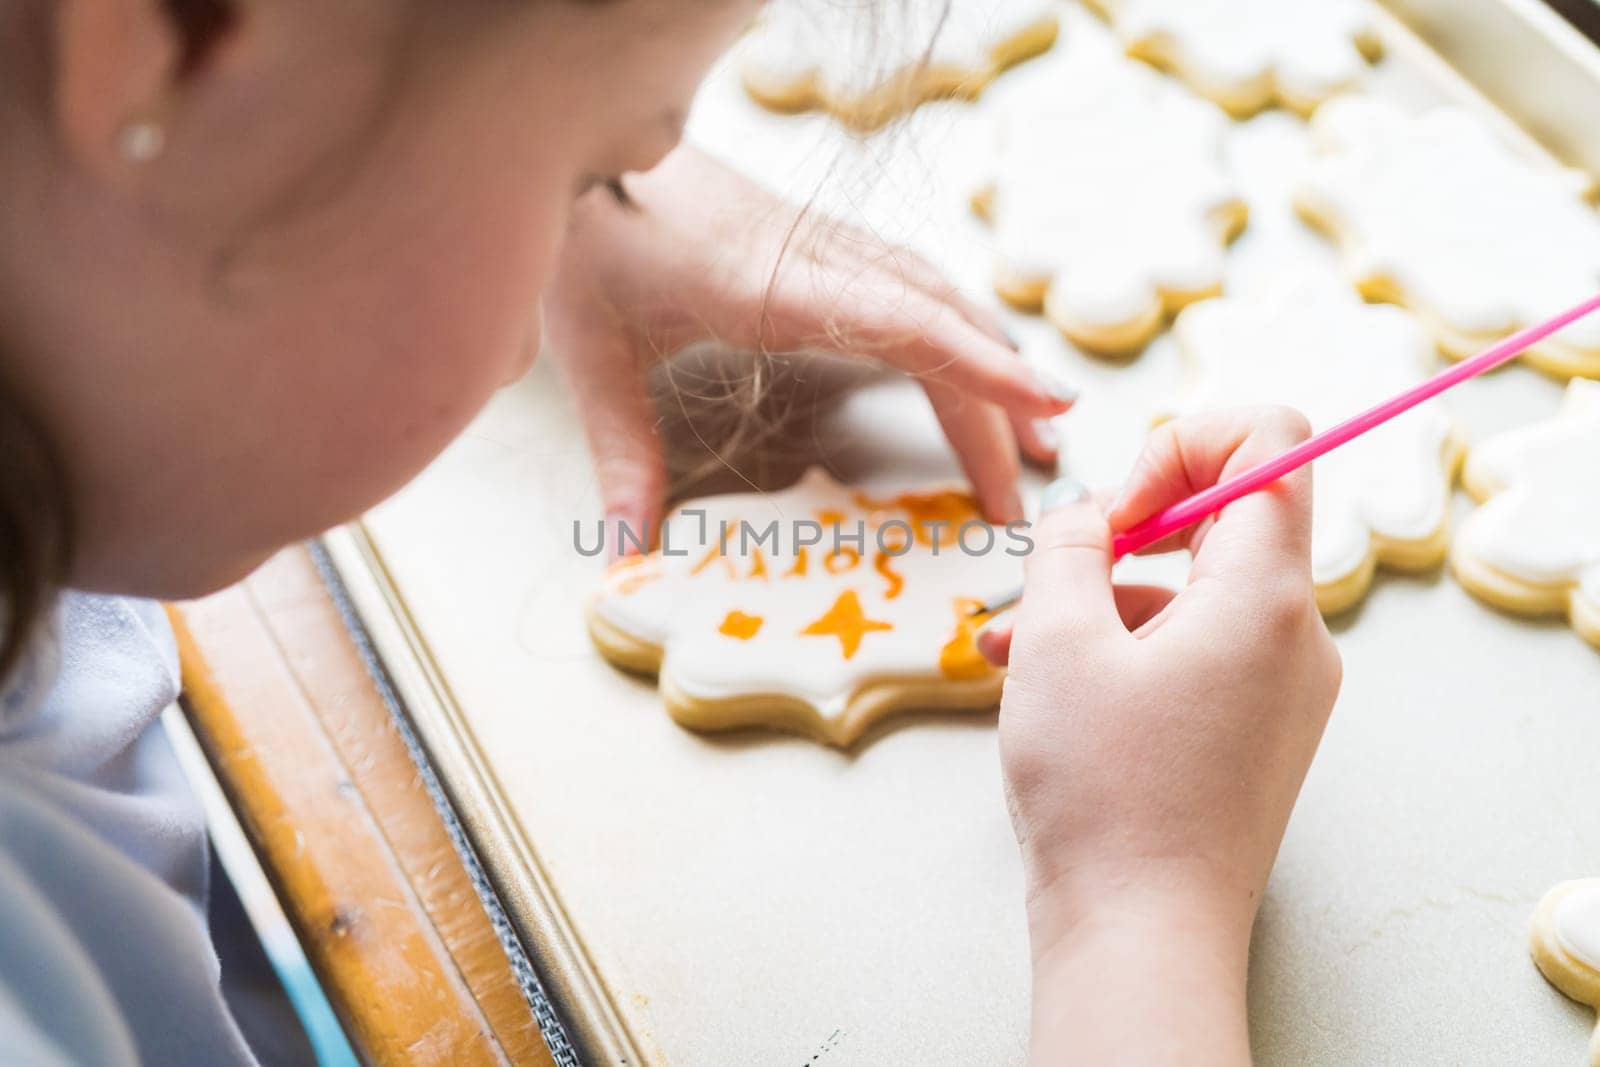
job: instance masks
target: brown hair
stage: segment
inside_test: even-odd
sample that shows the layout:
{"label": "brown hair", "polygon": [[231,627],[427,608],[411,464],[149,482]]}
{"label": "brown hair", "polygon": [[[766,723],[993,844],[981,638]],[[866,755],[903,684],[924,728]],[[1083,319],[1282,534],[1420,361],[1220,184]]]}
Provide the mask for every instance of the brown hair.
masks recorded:
{"label": "brown hair", "polygon": [[57,454],[30,411],[13,395],[0,391],[0,487],[0,684],[13,671],[24,651],[30,634],[49,608],[55,594],[67,576],[71,558],[70,513],[66,479]]}

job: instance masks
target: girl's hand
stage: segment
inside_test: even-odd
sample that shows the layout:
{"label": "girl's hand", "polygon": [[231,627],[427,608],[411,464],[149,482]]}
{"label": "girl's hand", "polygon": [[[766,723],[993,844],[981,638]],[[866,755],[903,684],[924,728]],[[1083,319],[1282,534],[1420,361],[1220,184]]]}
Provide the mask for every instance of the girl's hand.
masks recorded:
{"label": "girl's hand", "polygon": [[1248,1062],[1243,989],[1250,929],[1289,816],[1340,686],[1340,659],[1316,607],[1309,563],[1311,490],[1309,469],[1234,504],[1180,539],[1196,553],[1189,583],[1180,593],[1111,585],[1110,534],[1305,439],[1305,418],[1286,409],[1260,409],[1177,420],[1154,431],[1121,496],[1107,513],[1083,497],[1047,511],[1038,526],[1014,633],[997,625],[979,640],[987,656],[1012,661],[1000,714],[1000,746],[1008,799],[1024,859],[1035,970],[1034,1062]]}
{"label": "girl's hand", "polygon": [[993,314],[965,299],[924,260],[831,220],[809,217],[691,147],[678,147],[655,170],[626,178],[626,205],[602,187],[583,194],[574,211],[554,282],[545,298],[546,336],[573,384],[597,467],[609,520],[654,531],[666,489],[662,447],[643,375],[651,364],[697,341],[716,340],[741,348],[787,351],[816,348],[868,355],[918,377],[989,518],[1000,523],[1022,518],[1018,490],[1019,456],[1053,465],[1057,448],[1046,420],[1067,410],[1076,394],[1035,375],[1016,354]]}

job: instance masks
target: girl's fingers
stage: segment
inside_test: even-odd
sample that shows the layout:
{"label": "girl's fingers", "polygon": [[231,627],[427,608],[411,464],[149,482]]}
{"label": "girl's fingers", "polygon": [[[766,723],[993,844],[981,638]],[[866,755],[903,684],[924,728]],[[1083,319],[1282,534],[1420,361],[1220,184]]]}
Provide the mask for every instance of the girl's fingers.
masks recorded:
{"label": "girl's fingers", "polygon": [[936,303],[948,306],[975,328],[993,340],[1016,351],[1017,344],[1004,328],[997,312],[968,297],[935,265],[919,253],[902,245],[893,245],[857,227],[835,223],[824,249],[839,265],[847,264],[854,272],[882,274],[885,288],[897,285],[914,289]]}
{"label": "girl's fingers", "polygon": [[[1109,518],[1115,529],[1125,530],[1166,507],[1260,463],[1305,440],[1311,431],[1304,415],[1286,407],[1258,407],[1206,413],[1169,422],[1154,430]],[[1287,560],[1309,574],[1311,502],[1309,469],[1301,469],[1269,487],[1229,504],[1206,529],[1202,545],[1191,532],[1186,542],[1196,550],[1195,576],[1203,576],[1209,571],[1280,571]]]}
{"label": "girl's fingers", "polygon": [[1118,612],[1125,627],[1137,636],[1143,636],[1138,632],[1152,622],[1171,602],[1177,594],[1175,590],[1166,587],[1147,585],[1116,585],[1114,589],[1114,596]]}
{"label": "girl's fingers", "polygon": [[988,662],[995,666],[1006,666],[1009,662],[1013,633],[1011,614],[990,621],[980,628],[976,635],[975,644],[978,651]]}
{"label": "girl's fingers", "polygon": [[[938,382],[1000,407],[1014,415],[1035,418],[1058,416],[1077,399],[1077,391],[1039,375],[1018,358],[1008,342],[994,338],[965,319],[954,309],[900,283],[866,278],[853,286],[842,286],[831,301],[814,299],[826,289],[815,287],[783,297],[783,314],[771,317],[795,336],[777,338],[775,347],[814,347],[820,339],[836,351],[868,355],[926,382]],[[793,301],[804,298],[805,306],[797,308]]]}
{"label": "girl's fingers", "polygon": [[1080,484],[1061,478],[1047,489],[1043,503],[1046,509],[1032,528],[1034,547],[1026,560],[1026,594],[1016,610],[1019,620],[1031,629],[1038,626],[1057,651],[1070,641],[1128,635],[1122,623],[1111,581],[1111,533],[1103,513]]}
{"label": "girl's fingers", "polygon": [[1023,459],[1035,466],[1049,470],[1054,469],[1058,461],[1060,444],[1055,430],[1049,419],[1010,415],[1011,426]]}
{"label": "girl's fingers", "polygon": [[596,470],[606,514],[607,535],[614,557],[647,551],[656,539],[666,485],[663,447],[657,431],[657,413],[646,388],[644,375],[625,336],[597,330],[552,338],[574,394]]}
{"label": "girl's fingers", "polygon": [[923,387],[943,430],[972,486],[985,518],[992,523],[1003,524],[1023,519],[1023,510],[1018,486],[1020,463],[1017,442],[1005,413],[993,405],[979,401],[939,382],[923,381]]}
{"label": "girl's fingers", "polygon": [[[1117,611],[1125,628],[1136,636],[1142,636],[1138,631],[1152,623],[1174,599],[1176,591],[1165,587],[1145,585],[1118,585],[1113,587],[1113,597]],[[987,661],[996,666],[1006,666],[1009,662],[1014,630],[1012,611],[997,617],[980,627],[975,637],[976,648]]]}

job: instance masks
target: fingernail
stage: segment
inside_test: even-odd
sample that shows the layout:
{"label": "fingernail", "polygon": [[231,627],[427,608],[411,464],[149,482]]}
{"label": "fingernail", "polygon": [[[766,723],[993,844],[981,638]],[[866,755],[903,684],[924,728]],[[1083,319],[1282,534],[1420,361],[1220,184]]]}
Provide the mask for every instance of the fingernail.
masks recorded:
{"label": "fingernail", "polygon": [[1057,508],[1073,504],[1083,500],[1088,494],[1087,488],[1076,479],[1069,476],[1063,476],[1050,483],[1043,491],[1040,500],[1040,512],[1048,512]]}
{"label": "fingernail", "polygon": [[1076,402],[1081,396],[1080,390],[1061,379],[1047,373],[1038,373],[1038,379],[1041,386],[1046,393],[1064,404],[1070,404]]}
{"label": "fingernail", "polygon": [[1033,421],[1032,426],[1033,432],[1040,445],[1053,452],[1059,450],[1059,438],[1052,423],[1047,419],[1038,419]]}
{"label": "fingernail", "polygon": [[1013,351],[1017,352],[1021,352],[1021,344],[1015,335],[1010,331],[1001,326],[1000,331]]}

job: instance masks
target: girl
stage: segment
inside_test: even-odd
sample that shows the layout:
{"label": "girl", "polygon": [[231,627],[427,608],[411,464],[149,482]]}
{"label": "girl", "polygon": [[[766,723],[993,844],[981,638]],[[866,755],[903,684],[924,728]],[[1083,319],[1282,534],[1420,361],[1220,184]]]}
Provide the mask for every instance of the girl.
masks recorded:
{"label": "girl", "polygon": [[[205,891],[203,829],[151,719],[176,693],[170,638],[148,607],[115,596],[189,597],[234,581],[280,546],[358,514],[414,475],[545,342],[564,363],[581,406],[610,515],[639,529],[658,513],[664,492],[661,455],[641,377],[650,359],[706,337],[754,350],[836,345],[917,375],[991,520],[1019,518],[1018,458],[1054,459],[1045,420],[1069,407],[1072,393],[1027,371],[990,314],[958,298],[926,264],[812,222],[677,141],[694,85],[755,11],[754,0],[0,0],[0,616],[4,626],[0,739],[0,1047],[25,1062],[250,1062],[223,1003],[199,903]],[[1007,783],[1027,869],[1035,965],[1034,1057],[1245,1060],[1244,963],[1252,917],[1286,819],[1337,688],[1337,660],[1311,600],[1306,475],[1231,507],[1193,540],[1196,578],[1180,594],[1111,586],[1107,533],[1303,435],[1303,421],[1278,411],[1175,424],[1161,432],[1108,512],[1058,482],[1015,625],[985,635],[988,654],[1013,661],[1000,723]]]}

